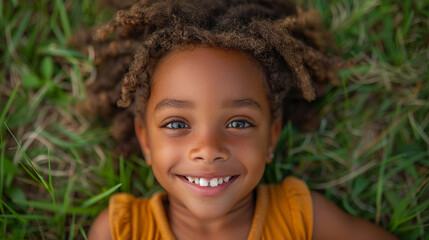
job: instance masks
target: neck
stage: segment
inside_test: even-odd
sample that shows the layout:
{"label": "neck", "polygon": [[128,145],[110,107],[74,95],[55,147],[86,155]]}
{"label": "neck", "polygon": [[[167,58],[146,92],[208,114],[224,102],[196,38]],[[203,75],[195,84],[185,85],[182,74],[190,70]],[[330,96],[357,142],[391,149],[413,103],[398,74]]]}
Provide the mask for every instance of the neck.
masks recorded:
{"label": "neck", "polygon": [[216,218],[204,219],[199,218],[194,215],[182,204],[174,198],[169,196],[169,203],[166,207],[168,219],[173,233],[177,239],[187,239],[191,236],[196,239],[246,239],[249,233],[252,224],[254,208],[255,208],[254,194],[252,191],[225,215],[220,216]]}

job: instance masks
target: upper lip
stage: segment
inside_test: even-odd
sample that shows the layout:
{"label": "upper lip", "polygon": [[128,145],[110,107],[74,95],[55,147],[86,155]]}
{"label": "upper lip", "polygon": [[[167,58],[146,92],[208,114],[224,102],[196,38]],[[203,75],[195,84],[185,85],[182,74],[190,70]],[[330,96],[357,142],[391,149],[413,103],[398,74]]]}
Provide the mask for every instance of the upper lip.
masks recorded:
{"label": "upper lip", "polygon": [[189,177],[187,176],[194,178],[203,178],[207,179],[218,178],[222,178],[227,177],[236,176],[239,174],[235,174],[215,173],[212,173],[208,174],[179,174],[177,175],[182,176]]}

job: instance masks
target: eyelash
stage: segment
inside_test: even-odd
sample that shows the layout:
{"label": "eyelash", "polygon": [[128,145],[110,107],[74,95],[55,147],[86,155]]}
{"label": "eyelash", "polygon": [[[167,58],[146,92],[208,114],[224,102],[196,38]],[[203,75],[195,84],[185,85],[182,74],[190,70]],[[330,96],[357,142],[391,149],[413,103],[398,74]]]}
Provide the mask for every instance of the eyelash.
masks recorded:
{"label": "eyelash", "polygon": [[[245,129],[246,128],[252,127],[255,126],[246,119],[238,119],[232,121],[227,124],[227,128]],[[173,120],[162,126],[163,128],[174,129],[189,129],[190,127],[188,124],[183,121],[177,120]],[[234,123],[241,123],[241,125],[239,126],[234,127],[233,124]]]}
{"label": "eyelash", "polygon": [[[234,128],[243,129],[255,126],[247,120],[245,119],[236,119],[238,120],[234,120],[229,123],[228,123],[227,127],[230,128]],[[243,125],[245,126],[233,127],[232,124],[235,123],[239,123],[237,122],[245,124]]]}
{"label": "eyelash", "polygon": [[[176,121],[171,121],[166,124],[163,126],[164,128],[173,129],[183,129],[190,128],[188,124],[182,121],[180,121],[174,120]],[[183,126],[179,127],[173,127],[173,124],[178,125],[176,124],[180,124]]]}

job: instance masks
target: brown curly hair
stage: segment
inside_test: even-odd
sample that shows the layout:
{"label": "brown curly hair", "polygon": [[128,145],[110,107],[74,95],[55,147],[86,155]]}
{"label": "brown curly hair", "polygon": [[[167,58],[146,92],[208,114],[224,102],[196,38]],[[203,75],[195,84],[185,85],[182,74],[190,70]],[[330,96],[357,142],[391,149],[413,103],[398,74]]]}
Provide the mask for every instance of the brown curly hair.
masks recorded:
{"label": "brown curly hair", "polygon": [[[125,154],[140,152],[133,131],[133,112],[143,109],[150,93],[151,79],[151,71],[158,60],[169,52],[200,45],[220,47],[226,49],[236,49],[255,58],[266,74],[267,95],[271,105],[272,115],[280,115],[282,102],[288,92],[287,99],[296,102],[313,100],[319,95],[326,83],[336,84],[337,69],[345,65],[341,58],[330,53],[340,54],[328,32],[322,27],[320,15],[313,9],[304,11],[294,3],[286,0],[149,0],[135,3],[130,8],[118,11],[115,18],[92,33],[77,35],[72,41],[81,46],[92,46],[95,50],[95,63],[98,73],[95,81],[89,87],[91,93],[87,106],[93,111],[108,119],[113,119],[111,132],[117,143],[117,152]],[[293,119],[292,113],[286,118]]]}

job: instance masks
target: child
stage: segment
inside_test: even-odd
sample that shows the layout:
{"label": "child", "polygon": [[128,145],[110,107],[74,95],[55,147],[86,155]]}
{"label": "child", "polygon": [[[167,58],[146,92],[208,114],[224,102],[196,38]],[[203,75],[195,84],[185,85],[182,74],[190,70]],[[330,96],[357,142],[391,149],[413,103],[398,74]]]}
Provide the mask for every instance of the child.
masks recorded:
{"label": "child", "polygon": [[[321,195],[310,191],[302,181],[290,176],[278,185],[258,185],[264,171],[265,164],[270,162],[281,128],[281,108],[283,97],[299,94],[309,102],[317,97],[315,86],[326,81],[334,82],[337,68],[342,66],[342,60],[328,54],[329,49],[335,49],[328,35],[319,24],[314,11],[303,12],[291,2],[271,0],[201,1],[153,1],[134,4],[129,10],[118,12],[115,20],[100,29],[94,44],[100,80],[92,88],[99,111],[105,114],[116,114],[115,127],[133,123],[139,145],[157,180],[165,190],[147,199],[134,197],[127,194],[117,194],[111,197],[109,205],[95,220],[89,234],[89,239],[326,239],[395,239],[390,234],[373,224],[345,213]],[[110,105],[120,89],[119,107],[134,109],[134,120],[129,122],[129,112],[119,112]],[[112,132],[116,139],[127,139],[129,130],[125,127]],[[130,64],[122,85],[108,79],[118,79]],[[125,145],[132,146],[133,139]]]}

